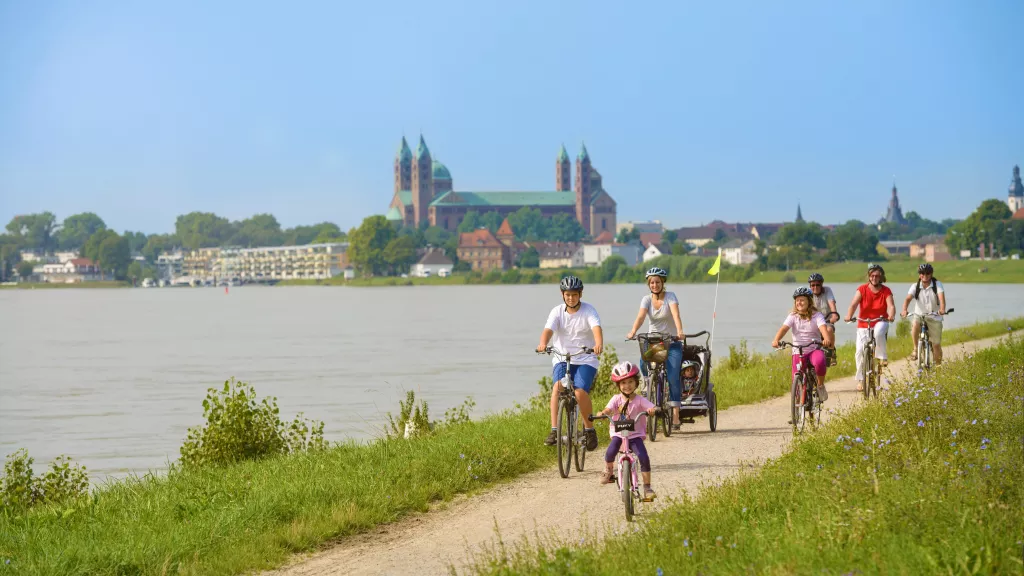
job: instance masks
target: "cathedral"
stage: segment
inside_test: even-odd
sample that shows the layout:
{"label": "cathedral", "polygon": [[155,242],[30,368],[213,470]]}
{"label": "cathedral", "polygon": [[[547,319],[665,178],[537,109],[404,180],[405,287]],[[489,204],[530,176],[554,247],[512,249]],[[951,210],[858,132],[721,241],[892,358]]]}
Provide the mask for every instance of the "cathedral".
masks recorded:
{"label": "cathedral", "polygon": [[616,228],[616,203],[603,187],[601,175],[593,166],[585,145],[581,145],[581,149],[576,158],[574,183],[570,159],[563,145],[555,163],[555,191],[456,191],[453,186],[452,175],[444,164],[434,160],[421,135],[416,151],[412,152],[404,136],[394,161],[394,192],[386,217],[390,221],[408,226],[418,226],[423,222],[452,231],[456,229],[469,209],[481,213],[495,211],[504,217],[524,207],[537,208],[546,217],[562,214],[573,215],[591,237],[596,237],[606,231],[614,235]]}

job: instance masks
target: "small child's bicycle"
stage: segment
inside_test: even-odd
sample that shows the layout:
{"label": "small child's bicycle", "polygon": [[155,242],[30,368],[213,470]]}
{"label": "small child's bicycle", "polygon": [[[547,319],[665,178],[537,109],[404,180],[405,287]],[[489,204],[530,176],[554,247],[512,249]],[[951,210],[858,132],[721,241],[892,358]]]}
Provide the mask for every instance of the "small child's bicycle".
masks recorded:
{"label": "small child's bicycle", "polygon": [[[631,521],[636,512],[635,503],[652,501],[644,498],[641,491],[641,484],[639,474],[639,460],[628,439],[623,438],[616,460],[617,474],[617,483],[625,508],[625,514],[627,521]],[[616,433],[635,431],[635,419],[612,420]],[[609,419],[609,416],[591,416],[589,420]],[[645,412],[638,416],[646,417],[649,415]]]}

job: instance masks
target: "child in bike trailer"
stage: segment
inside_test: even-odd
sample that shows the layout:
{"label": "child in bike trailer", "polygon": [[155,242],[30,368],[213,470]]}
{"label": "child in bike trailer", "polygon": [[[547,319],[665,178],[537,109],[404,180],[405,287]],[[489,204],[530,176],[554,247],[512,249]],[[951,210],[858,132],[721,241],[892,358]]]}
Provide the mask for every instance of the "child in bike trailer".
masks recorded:
{"label": "child in bike trailer", "polygon": [[[802,361],[811,363],[817,376],[818,394],[821,401],[827,400],[828,396],[824,386],[827,369],[825,354],[821,346],[831,347],[833,336],[827,327],[824,315],[816,309],[813,303],[813,293],[808,287],[800,287],[793,294],[793,308],[778,331],[772,343],[773,348],[778,348],[780,340],[789,330],[793,331],[792,342],[793,346],[802,346],[819,345],[812,350],[803,349]],[[795,377],[800,356],[797,348],[793,348],[792,373]]]}
{"label": "child in bike trailer", "polygon": [[597,415],[602,416],[618,413],[617,417],[613,416],[612,420],[632,419],[636,420],[633,432],[615,433],[614,423],[610,423],[610,443],[605,455],[606,471],[601,480],[601,485],[614,482],[613,473],[614,462],[624,440],[628,443],[638,458],[644,486],[644,499],[649,500],[656,496],[651,484],[651,469],[650,460],[642,438],[646,435],[647,418],[636,419],[641,413],[646,412],[649,418],[655,414],[656,408],[651,402],[642,396],[635,394],[639,384],[639,367],[626,360],[614,366],[611,373],[611,378],[616,384],[620,392],[611,399],[606,407]]}
{"label": "child in bike trailer", "polygon": [[685,396],[682,403],[687,405],[691,403],[694,392],[695,394],[698,377],[698,362],[691,360],[686,360],[682,362],[681,377],[682,391]]}
{"label": "child in bike trailer", "polygon": [[[597,450],[598,442],[596,431],[587,417],[592,414],[592,403],[589,393],[598,371],[600,354],[603,346],[603,336],[600,319],[595,308],[588,303],[582,302],[583,283],[578,277],[569,275],[561,280],[562,303],[550,311],[536,351],[543,352],[550,341],[555,349],[572,354],[568,374],[568,378],[574,390],[580,411],[585,423],[586,450]],[[560,382],[567,374],[564,359],[554,354],[552,376],[553,384],[550,402],[551,432],[545,440],[545,445],[555,445],[557,441],[557,423]],[[594,354],[581,354],[582,347],[593,348]]]}

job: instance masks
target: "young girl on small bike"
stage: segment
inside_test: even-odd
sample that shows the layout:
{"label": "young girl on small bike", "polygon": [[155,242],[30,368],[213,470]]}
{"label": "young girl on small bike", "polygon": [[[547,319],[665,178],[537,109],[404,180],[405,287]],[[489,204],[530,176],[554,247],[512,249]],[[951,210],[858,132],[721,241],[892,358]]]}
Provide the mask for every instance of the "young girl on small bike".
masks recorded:
{"label": "young girl on small bike", "polygon": [[647,418],[636,419],[644,411],[650,416],[654,415],[656,408],[649,400],[635,393],[639,384],[639,368],[628,360],[613,366],[611,377],[621,391],[611,399],[605,409],[596,415],[603,416],[619,413],[617,417],[613,415],[612,420],[632,419],[636,421],[633,432],[615,433],[614,423],[610,423],[610,443],[605,455],[606,471],[601,480],[601,484],[607,484],[614,481],[613,474],[614,461],[624,441],[629,442],[629,446],[638,457],[644,485],[644,499],[649,500],[656,496],[651,484],[651,469],[650,460],[643,441],[646,432]]}
{"label": "young girl on small bike", "polygon": [[[833,337],[827,326],[824,316],[815,307],[812,300],[813,294],[809,288],[800,287],[793,294],[793,308],[778,331],[772,343],[773,348],[778,348],[781,339],[791,328],[793,332],[792,341],[793,346],[808,346],[815,342],[829,348],[833,343]],[[803,359],[812,365],[816,374],[818,383],[818,395],[823,403],[827,398],[827,392],[824,387],[827,365],[823,349],[819,347],[812,351],[803,353]],[[798,350],[794,347],[793,352],[792,370],[795,377],[797,371]]]}

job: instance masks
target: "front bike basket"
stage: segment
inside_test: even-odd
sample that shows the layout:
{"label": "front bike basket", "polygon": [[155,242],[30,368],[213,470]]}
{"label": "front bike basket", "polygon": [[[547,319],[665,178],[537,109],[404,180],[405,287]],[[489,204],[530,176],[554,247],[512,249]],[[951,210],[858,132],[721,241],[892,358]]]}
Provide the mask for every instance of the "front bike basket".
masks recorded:
{"label": "front bike basket", "polygon": [[643,360],[647,362],[663,363],[667,360],[668,350],[663,342],[657,342],[650,345],[647,350],[643,354]]}
{"label": "front bike basket", "polygon": [[635,431],[635,419],[624,419],[620,420],[613,420],[614,429],[616,433],[626,432],[630,432]]}

